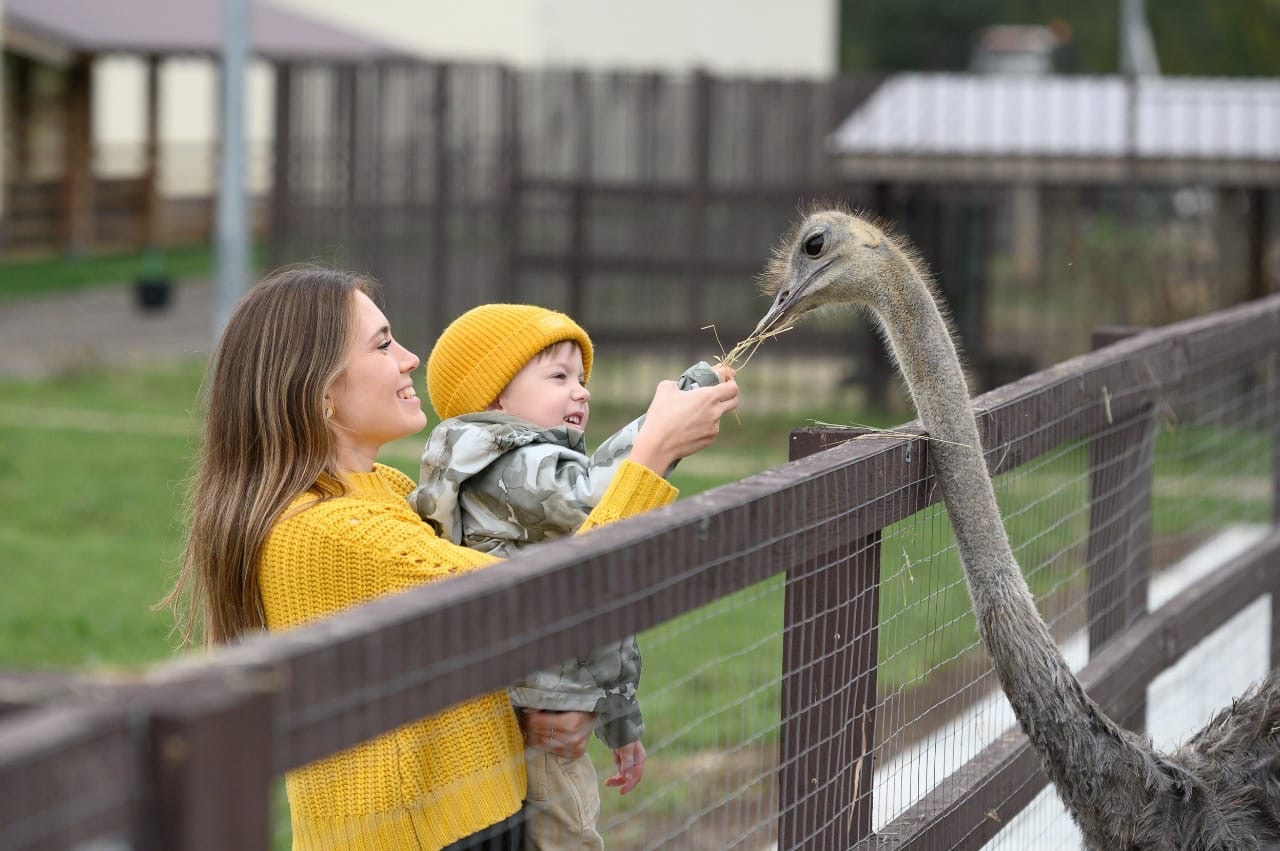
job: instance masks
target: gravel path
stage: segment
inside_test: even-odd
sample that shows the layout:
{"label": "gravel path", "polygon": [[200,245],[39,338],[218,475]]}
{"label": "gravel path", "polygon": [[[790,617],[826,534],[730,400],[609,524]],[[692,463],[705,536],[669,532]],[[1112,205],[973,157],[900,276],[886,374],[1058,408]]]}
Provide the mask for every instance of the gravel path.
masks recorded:
{"label": "gravel path", "polygon": [[174,286],[167,309],[146,312],[136,305],[133,287],[111,286],[11,303],[0,302],[0,378],[43,378],[91,366],[129,366],[177,359],[211,351],[213,286],[205,281],[191,281]]}

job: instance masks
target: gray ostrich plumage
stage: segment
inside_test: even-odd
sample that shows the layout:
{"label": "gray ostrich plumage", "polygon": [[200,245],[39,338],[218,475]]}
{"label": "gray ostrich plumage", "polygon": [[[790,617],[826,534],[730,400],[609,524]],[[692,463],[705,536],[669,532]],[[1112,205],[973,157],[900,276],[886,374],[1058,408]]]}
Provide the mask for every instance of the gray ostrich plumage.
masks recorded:
{"label": "gray ostrich plumage", "polygon": [[1090,849],[1240,849],[1280,847],[1280,681],[1274,671],[1175,751],[1157,753],[1148,740],[1113,723],[1084,692],[1041,619],[1009,543],[983,456],[967,387],[948,322],[939,309],[925,265],[907,243],[868,220],[842,209],[809,213],[780,243],[762,277],[763,288],[775,300],[755,331],[758,335],[787,325],[811,310],[828,305],[861,305],[870,309],[887,339],[929,437],[933,470],[950,516],[979,629],[1002,686],[1026,734]]}

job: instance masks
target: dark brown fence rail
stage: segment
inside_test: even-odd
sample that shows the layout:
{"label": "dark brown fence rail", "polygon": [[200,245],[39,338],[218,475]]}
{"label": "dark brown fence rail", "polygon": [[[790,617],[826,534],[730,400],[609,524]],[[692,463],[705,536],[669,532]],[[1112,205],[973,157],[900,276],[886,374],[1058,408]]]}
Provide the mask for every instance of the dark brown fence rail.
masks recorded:
{"label": "dark brown fence rail", "polygon": [[[792,435],[795,461],[584,537],[549,544],[492,568],[383,600],[317,624],[154,670],[135,683],[49,682],[0,718],[0,848],[72,848],[94,840],[141,848],[268,848],[270,781],[281,773],[508,682],[577,649],[668,624],[784,573],[786,577],[776,759],[742,788],[770,788],[774,803],[752,812],[731,808],[741,790],[645,840],[688,848],[700,823],[719,820],[738,844],[787,848],[973,848],[1002,828],[1046,781],[1020,733],[1012,729],[886,822],[873,816],[884,747],[915,724],[877,681],[886,628],[882,563],[899,557],[882,544],[938,500],[928,469],[929,442],[910,424],[892,435],[804,429]],[[991,473],[1002,476],[1072,445],[1089,458],[1086,617],[1094,640],[1081,678],[1108,713],[1133,722],[1151,680],[1261,593],[1280,600],[1280,532],[1274,527],[1280,464],[1275,463],[1280,407],[1280,296],[1124,339],[975,399]],[[1248,445],[1266,473],[1267,531],[1249,548],[1152,613],[1142,593],[1152,552],[1153,443],[1162,422],[1203,423],[1208,437]]]}

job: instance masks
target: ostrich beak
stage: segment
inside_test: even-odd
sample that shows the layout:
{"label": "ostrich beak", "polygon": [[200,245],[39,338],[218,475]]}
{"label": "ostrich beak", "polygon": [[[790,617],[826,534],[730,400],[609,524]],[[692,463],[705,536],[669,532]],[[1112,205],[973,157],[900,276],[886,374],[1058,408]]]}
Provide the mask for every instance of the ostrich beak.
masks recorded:
{"label": "ostrich beak", "polygon": [[785,283],[779,287],[775,300],[758,324],[751,335],[755,337],[788,324],[810,310],[814,306],[805,304],[812,283],[831,266],[832,261],[828,260],[797,282]]}

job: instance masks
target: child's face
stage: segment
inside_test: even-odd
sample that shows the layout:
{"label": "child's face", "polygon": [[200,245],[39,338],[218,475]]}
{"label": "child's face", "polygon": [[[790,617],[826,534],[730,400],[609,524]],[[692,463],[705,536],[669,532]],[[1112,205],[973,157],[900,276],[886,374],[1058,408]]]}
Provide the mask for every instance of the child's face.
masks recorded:
{"label": "child's face", "polygon": [[500,394],[490,409],[517,416],[543,428],[552,428],[565,424],[585,431],[589,414],[589,393],[584,384],[585,377],[581,352],[576,342],[564,341],[553,346],[529,361]]}

